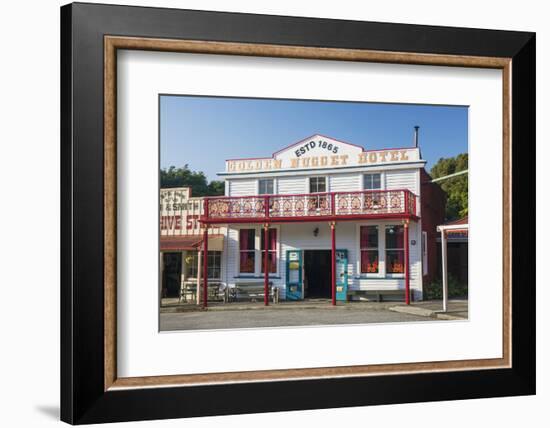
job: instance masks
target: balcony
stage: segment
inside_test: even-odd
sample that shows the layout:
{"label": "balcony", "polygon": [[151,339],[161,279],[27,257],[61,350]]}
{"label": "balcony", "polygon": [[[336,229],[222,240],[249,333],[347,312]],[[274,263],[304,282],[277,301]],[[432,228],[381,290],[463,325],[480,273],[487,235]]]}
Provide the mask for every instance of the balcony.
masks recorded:
{"label": "balcony", "polygon": [[265,195],[230,197],[206,197],[204,203],[204,214],[200,221],[206,224],[225,223],[295,222],[304,221],[369,219],[398,218],[417,218],[417,196],[407,189],[379,190],[306,194]]}

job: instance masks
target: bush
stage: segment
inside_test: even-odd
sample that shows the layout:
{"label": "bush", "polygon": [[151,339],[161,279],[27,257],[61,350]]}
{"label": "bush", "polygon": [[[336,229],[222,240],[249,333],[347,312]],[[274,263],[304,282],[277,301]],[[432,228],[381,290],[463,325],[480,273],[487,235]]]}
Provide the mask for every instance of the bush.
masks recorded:
{"label": "bush", "polygon": [[[468,297],[468,285],[460,283],[457,278],[452,275],[448,275],[448,298],[459,297]],[[439,279],[434,281],[427,285],[424,289],[424,294],[423,298],[429,300],[438,300],[442,299],[442,281],[443,280]]]}

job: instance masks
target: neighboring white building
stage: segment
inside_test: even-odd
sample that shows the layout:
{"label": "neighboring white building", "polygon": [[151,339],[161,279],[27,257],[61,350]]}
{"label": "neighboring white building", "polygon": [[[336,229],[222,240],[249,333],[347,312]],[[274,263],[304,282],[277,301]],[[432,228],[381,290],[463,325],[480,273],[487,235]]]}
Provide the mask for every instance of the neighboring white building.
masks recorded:
{"label": "neighboring white building", "polygon": [[[282,299],[329,298],[340,300],[363,297],[361,291],[380,292],[402,290],[397,298],[405,298],[405,290],[408,286],[415,299],[422,299],[422,234],[420,204],[421,174],[425,164],[417,147],[366,150],[359,146],[320,135],[315,135],[286,147],[267,158],[233,159],[225,161],[225,171],[218,173],[225,181],[225,197],[206,197],[200,222],[208,227],[225,225],[220,279],[228,288],[248,282],[258,283],[268,280],[271,285],[278,288]],[[264,244],[266,233],[268,237],[268,279],[264,272],[265,257]],[[334,254],[332,250],[333,237],[335,244]],[[221,233],[210,229],[207,233]],[[336,276],[332,281],[332,267]]]}

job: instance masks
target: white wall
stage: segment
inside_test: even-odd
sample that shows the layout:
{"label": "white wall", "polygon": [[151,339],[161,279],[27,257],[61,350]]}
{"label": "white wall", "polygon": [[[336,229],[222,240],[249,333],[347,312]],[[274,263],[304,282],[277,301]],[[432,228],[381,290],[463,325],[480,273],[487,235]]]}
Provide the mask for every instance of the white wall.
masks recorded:
{"label": "white wall", "polygon": [[[2,116],[1,141],[5,142],[0,160],[1,195],[8,207],[28,207],[29,194],[20,189],[40,189],[32,193],[33,207],[41,207],[39,223],[36,209],[1,209],[0,214],[2,268],[0,274],[3,293],[0,314],[4,348],[12,351],[1,354],[0,375],[9,405],[3,406],[3,425],[13,427],[58,427],[59,365],[59,135],[59,6],[67,2],[55,0],[31,0],[24,2],[6,2],[2,7],[0,31],[4,40],[10,40],[3,47],[5,58],[10,58],[10,67],[2,67],[0,83]],[[228,427],[270,427],[299,426],[340,427],[388,426],[414,428],[440,426],[447,428],[464,428],[486,423],[503,428],[531,425],[542,426],[547,417],[546,407],[550,399],[550,369],[546,363],[550,356],[550,312],[543,309],[550,296],[543,262],[550,257],[550,228],[544,227],[545,213],[550,211],[550,189],[545,185],[537,188],[539,232],[537,243],[537,286],[538,396],[520,397],[303,411],[134,423],[126,423],[123,427],[181,427],[183,423],[187,428]],[[538,143],[537,171],[539,183],[550,183],[550,168],[544,168],[546,159],[550,158],[550,128],[545,118],[549,117],[550,73],[550,32],[546,2],[530,0],[520,2],[464,0],[452,7],[442,7],[441,1],[431,0],[380,2],[359,2],[352,0],[332,2],[281,0],[274,2],[255,2],[243,0],[103,0],[100,2],[303,16],[516,30],[537,31],[538,121],[537,139]],[[40,273],[40,280],[27,283],[30,298],[21,299],[22,276],[30,270]],[[27,246],[30,238],[38,244],[32,250]],[[32,386],[21,378],[24,372],[26,379],[33,379]],[[29,174],[21,174],[23,165]]]}
{"label": "white wall", "polygon": [[[389,190],[398,189],[409,189],[418,196],[420,189],[418,168],[396,169],[395,167],[383,168],[372,170],[367,167],[359,171],[349,172],[344,169],[340,172],[335,172],[328,174],[320,170],[313,171],[304,175],[281,176],[276,173],[262,175],[262,178],[273,178],[275,181],[274,185],[275,193],[284,194],[298,194],[309,193],[309,176],[323,176],[327,177],[327,191],[332,192],[337,192],[356,191],[363,190],[363,174],[370,173],[381,173],[381,188]],[[258,194],[258,182],[259,178],[228,178],[226,181],[226,192],[228,196],[246,196]]]}
{"label": "white wall", "polygon": [[253,195],[257,194],[257,180],[251,179],[239,179],[235,180],[228,180],[228,187],[229,191],[228,196],[244,196]]}
{"label": "white wall", "polygon": [[[386,290],[405,289],[404,276],[383,275],[382,270],[379,276],[366,278],[359,272],[359,225],[379,225],[381,235],[383,235],[385,225],[400,224],[399,222],[386,221],[382,222],[366,221],[361,223],[351,222],[339,222],[336,227],[336,248],[348,250],[348,283],[349,289],[371,290]],[[271,279],[274,285],[281,289],[281,297],[285,299],[286,279],[286,258],[288,250],[331,250],[331,237],[330,228],[327,222],[317,223],[294,223],[277,225],[278,235],[278,260],[277,275],[273,275]],[[259,235],[262,231],[261,225],[252,225],[236,225],[228,227],[227,242],[227,251],[224,255],[227,268],[227,276],[226,281],[231,287],[237,282],[262,280],[263,276],[260,272],[261,253],[256,250],[256,272],[255,277],[248,274],[240,276],[238,267],[239,261],[239,228],[256,228],[256,249],[259,249]],[[415,298],[421,298],[422,286],[420,243],[421,242],[420,229],[416,223],[410,223],[409,241],[416,240],[416,245],[410,245],[410,286],[415,292]],[[384,260],[384,238],[381,237],[380,257]],[[313,232],[316,228],[320,229],[318,235],[314,236]]]}
{"label": "white wall", "polygon": [[409,169],[405,170],[393,170],[385,172],[385,187],[387,190],[400,189],[407,189],[411,190],[414,194],[419,194],[419,178],[416,170]]}
{"label": "white wall", "polygon": [[343,173],[341,174],[334,174],[329,176],[328,190],[331,192],[341,192],[357,190],[361,190],[362,183],[361,182],[362,178],[362,174],[356,173]]}
{"label": "white wall", "polygon": [[281,177],[277,178],[277,188],[279,194],[301,194],[309,192],[308,183],[307,177],[299,176],[294,177]]}

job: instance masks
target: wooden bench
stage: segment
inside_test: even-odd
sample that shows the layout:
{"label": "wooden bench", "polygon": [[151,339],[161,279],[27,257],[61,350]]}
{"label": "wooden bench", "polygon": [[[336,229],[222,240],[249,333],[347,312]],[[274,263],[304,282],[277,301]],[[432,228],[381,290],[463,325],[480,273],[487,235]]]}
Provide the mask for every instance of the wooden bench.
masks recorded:
{"label": "wooden bench", "polygon": [[[398,296],[405,300],[405,290],[348,290],[347,297],[348,301],[352,300],[352,296],[361,296],[366,297],[370,295],[372,296],[376,296],[378,302],[383,302],[383,296]],[[411,302],[414,301],[414,291],[410,288],[410,298]]]}
{"label": "wooden bench", "polygon": [[[259,298],[263,299],[264,295],[264,281],[255,281],[253,282],[237,282],[234,287],[228,288],[229,291],[228,296],[230,301],[237,301],[240,296],[243,295],[253,299],[255,298]],[[268,292],[269,298],[270,296],[274,304],[279,302],[279,289],[273,286],[271,282],[268,283],[269,288]]]}

